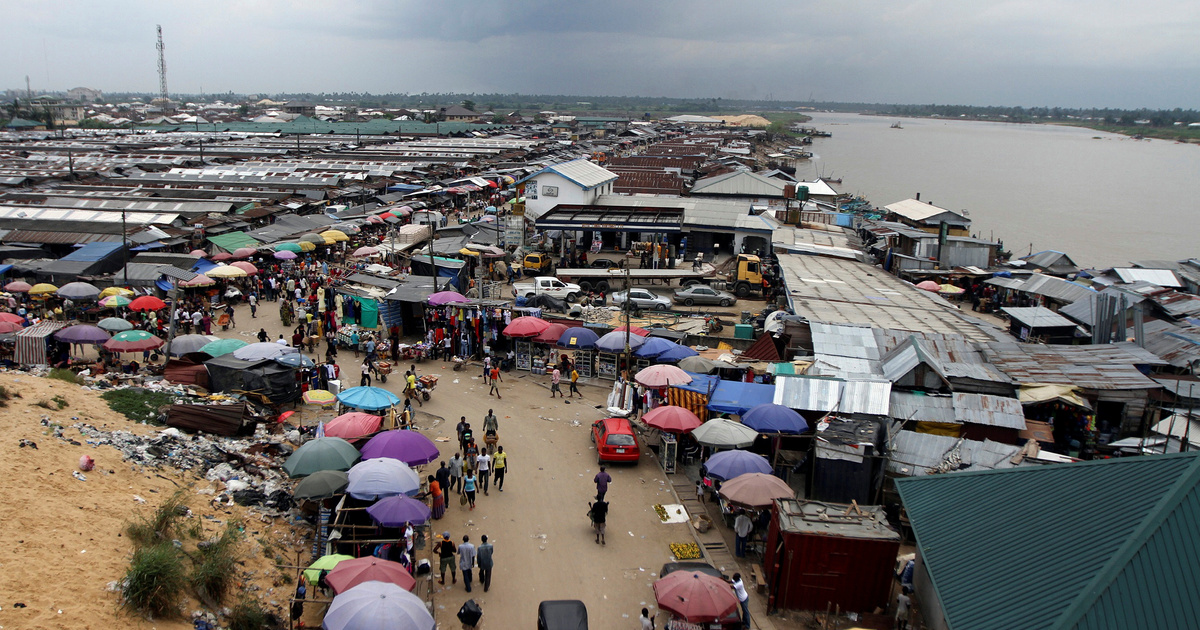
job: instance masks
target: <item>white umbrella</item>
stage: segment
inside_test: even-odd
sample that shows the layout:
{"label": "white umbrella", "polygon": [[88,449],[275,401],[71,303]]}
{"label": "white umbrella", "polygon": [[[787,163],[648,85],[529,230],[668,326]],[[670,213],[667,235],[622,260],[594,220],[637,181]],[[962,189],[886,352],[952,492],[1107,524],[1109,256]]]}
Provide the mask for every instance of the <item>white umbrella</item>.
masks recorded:
{"label": "white umbrella", "polygon": [[751,445],[758,436],[758,432],[747,426],[729,419],[714,419],[706,422],[692,431],[692,436],[702,445],[717,448],[743,448]]}

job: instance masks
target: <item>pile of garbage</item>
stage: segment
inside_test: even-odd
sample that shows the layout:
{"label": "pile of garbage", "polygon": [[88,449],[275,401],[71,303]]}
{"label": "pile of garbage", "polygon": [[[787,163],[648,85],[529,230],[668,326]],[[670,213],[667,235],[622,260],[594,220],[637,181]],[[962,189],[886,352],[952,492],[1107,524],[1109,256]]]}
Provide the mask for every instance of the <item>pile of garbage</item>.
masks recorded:
{"label": "pile of garbage", "polygon": [[175,428],[167,428],[148,435],[138,435],[126,430],[105,430],[81,421],[66,427],[53,424],[44,416],[42,422],[56,438],[78,445],[82,443],[65,435],[69,429],[77,430],[85,443],[92,446],[108,445],[121,452],[124,460],[148,468],[159,469],[168,467],[183,471],[192,471],[210,481],[224,485],[220,491],[207,488],[199,490],[200,494],[212,494],[214,502],[243,505],[272,516],[281,516],[294,506],[281,465],[294,449],[288,438],[299,441],[299,431],[294,431],[282,436],[270,434],[261,425],[252,438],[247,439],[187,434]]}

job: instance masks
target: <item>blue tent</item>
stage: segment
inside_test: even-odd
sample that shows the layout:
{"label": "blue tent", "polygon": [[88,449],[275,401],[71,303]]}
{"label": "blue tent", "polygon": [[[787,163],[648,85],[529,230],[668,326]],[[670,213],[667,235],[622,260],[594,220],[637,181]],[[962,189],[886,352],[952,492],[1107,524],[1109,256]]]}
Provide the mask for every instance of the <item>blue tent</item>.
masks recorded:
{"label": "blue tent", "polygon": [[758,405],[773,402],[775,386],[771,385],[724,380],[720,380],[710,395],[708,407],[711,411],[739,415]]}

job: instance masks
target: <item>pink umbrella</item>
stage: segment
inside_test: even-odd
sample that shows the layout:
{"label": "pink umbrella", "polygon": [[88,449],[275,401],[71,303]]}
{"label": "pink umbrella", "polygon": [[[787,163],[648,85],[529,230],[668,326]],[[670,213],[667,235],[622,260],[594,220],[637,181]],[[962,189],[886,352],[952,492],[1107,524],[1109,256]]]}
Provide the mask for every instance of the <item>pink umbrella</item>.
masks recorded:
{"label": "pink umbrella", "polygon": [[720,495],[730,502],[755,509],[770,506],[776,498],[790,499],[795,497],[795,491],[783,480],[773,475],[761,473],[745,473],[725,481],[721,486]]}
{"label": "pink umbrella", "polygon": [[238,261],[231,263],[231,266],[239,268],[245,271],[249,275],[256,275],[259,271],[257,267],[251,263],[246,261]]}
{"label": "pink umbrella", "polygon": [[210,260],[217,262],[221,262],[229,260],[233,258],[232,254],[225,252],[221,252],[211,256]]}
{"label": "pink umbrella", "polygon": [[335,593],[342,593],[364,582],[374,581],[394,584],[410,592],[414,589],[416,584],[415,580],[405,567],[400,563],[386,560],[372,556],[366,556],[359,558],[339,562],[335,568],[327,574],[326,578],[328,583]]}
{"label": "pink umbrella", "polygon": [[428,299],[428,303],[433,306],[438,306],[450,303],[464,303],[469,300],[459,293],[452,291],[442,291],[430,295]]}
{"label": "pink umbrella", "polygon": [[630,332],[630,333],[636,335],[644,337],[648,336],[649,331],[643,328],[635,326],[629,327],[623,325],[616,328],[611,332],[624,332],[628,327]]}
{"label": "pink umbrella", "polygon": [[541,318],[529,316],[523,316],[514,319],[505,328],[502,332],[505,336],[522,338],[529,337],[535,337],[544,332],[552,325]]}
{"label": "pink umbrella", "polygon": [[941,288],[940,284],[931,280],[927,280],[919,283],[915,285],[917,288],[928,291],[933,292],[938,292]]}
{"label": "pink umbrella", "polygon": [[255,248],[244,247],[242,248],[237,248],[232,254],[232,258],[248,258],[254,255],[256,252]]}
{"label": "pink umbrella", "polygon": [[0,322],[4,322],[20,324],[24,322],[24,318],[14,313],[4,312],[0,312]]}
{"label": "pink umbrella", "polygon": [[687,621],[693,623],[705,623],[717,621],[728,615],[738,607],[738,601],[730,585],[721,579],[701,572],[676,571],[658,580],[652,585],[659,607],[682,617]]}
{"label": "pink umbrella", "polygon": [[643,421],[647,424],[669,433],[687,433],[697,428],[704,423],[691,411],[682,407],[668,405],[656,408],[643,416]]}
{"label": "pink umbrella", "polygon": [[375,415],[359,412],[352,412],[338,416],[325,425],[325,433],[327,437],[338,437],[349,440],[360,438],[370,435],[378,430],[382,421],[382,417]]}
{"label": "pink umbrella", "polygon": [[215,280],[203,274],[199,274],[193,279],[180,282],[179,285],[183,287],[200,287],[211,286],[215,284]]}
{"label": "pink umbrella", "polygon": [[201,249],[197,249],[191,251],[189,255],[204,258],[208,256],[207,252]]}
{"label": "pink umbrella", "polygon": [[367,222],[373,224],[381,224],[385,222],[379,215],[373,215],[367,218]]}
{"label": "pink umbrella", "polygon": [[28,292],[32,287],[30,284],[22,281],[14,281],[5,285],[4,289],[9,292],[20,293]]}
{"label": "pink umbrella", "polygon": [[357,249],[352,253],[352,257],[362,257],[374,255],[379,253],[379,249],[375,247],[371,246],[365,246]]}
{"label": "pink umbrella", "polygon": [[544,331],[533,338],[533,341],[540,343],[555,344],[562,335],[568,328],[565,324],[557,323],[553,323]]}
{"label": "pink umbrella", "polygon": [[687,372],[673,365],[658,364],[643,369],[636,374],[635,380],[646,387],[657,388],[690,383],[693,379]]}
{"label": "pink umbrella", "polygon": [[281,260],[289,260],[297,258],[297,254],[293,252],[286,250],[282,250],[276,252],[273,254],[274,258]]}

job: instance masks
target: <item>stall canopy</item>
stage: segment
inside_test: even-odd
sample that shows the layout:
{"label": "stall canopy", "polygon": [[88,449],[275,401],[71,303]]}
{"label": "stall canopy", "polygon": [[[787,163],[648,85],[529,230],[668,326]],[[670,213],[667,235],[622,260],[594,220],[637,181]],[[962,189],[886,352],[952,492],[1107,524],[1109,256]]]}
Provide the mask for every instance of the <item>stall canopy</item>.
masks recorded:
{"label": "stall canopy", "polygon": [[207,240],[223,250],[231,252],[243,247],[252,248],[257,248],[261,243],[253,237],[241,232],[231,232],[226,234],[209,236]]}
{"label": "stall canopy", "polygon": [[760,404],[764,404],[773,402],[775,386],[763,384],[723,380],[719,380],[709,397],[708,409],[715,412],[739,415]]}
{"label": "stall canopy", "polygon": [[16,362],[22,365],[49,365],[48,343],[54,341],[52,335],[67,325],[62,322],[47,321],[26,328],[16,333]]}
{"label": "stall canopy", "polygon": [[226,392],[237,390],[257,392],[265,395],[275,404],[289,402],[298,398],[300,393],[296,380],[294,369],[281,365],[273,360],[247,361],[235,358],[232,353],[207,361],[205,365],[208,371],[213,391]]}

